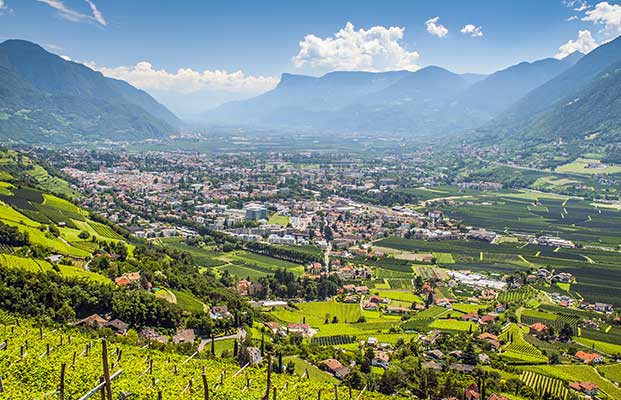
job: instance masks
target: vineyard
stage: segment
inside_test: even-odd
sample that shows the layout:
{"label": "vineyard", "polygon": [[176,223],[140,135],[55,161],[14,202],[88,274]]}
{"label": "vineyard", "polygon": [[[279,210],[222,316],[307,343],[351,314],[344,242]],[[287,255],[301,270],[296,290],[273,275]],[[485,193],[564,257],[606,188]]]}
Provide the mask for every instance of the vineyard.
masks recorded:
{"label": "vineyard", "polygon": [[312,338],[312,343],[317,344],[321,346],[336,346],[341,345],[350,344],[355,342],[356,338],[355,336],[347,335],[335,335],[333,336],[316,337]]}
{"label": "vineyard", "polygon": [[[113,398],[123,398],[129,394],[138,399],[178,399],[204,399],[204,376],[211,399],[259,399],[266,392],[267,374],[265,368],[250,367],[240,368],[231,360],[215,359],[198,359],[197,355],[191,356],[153,350],[146,346],[141,347],[118,343],[112,339],[106,345],[108,356],[104,357],[104,343],[96,337],[73,329],[41,329],[32,322],[21,320],[18,325],[4,314],[0,316],[0,369],[2,373],[2,397],[14,400],[58,398],[62,390],[65,399],[79,399],[100,384],[106,359],[109,369],[109,380],[104,381],[104,386],[110,381]],[[289,375],[273,373],[271,377],[272,389],[280,399],[316,398],[320,390],[323,399],[335,399],[335,387],[321,382]],[[359,399],[380,399],[382,395],[366,392]],[[347,398],[347,388],[342,387],[341,398]],[[354,391],[353,396],[358,396],[359,392]]]}
{"label": "vineyard", "polygon": [[502,347],[501,357],[510,361],[518,363],[531,363],[535,364],[540,363],[547,363],[548,358],[544,355],[535,347],[524,339],[525,332],[517,324],[510,324],[499,337],[503,341],[508,343]]}
{"label": "vineyard", "polygon": [[545,398],[545,396],[553,395],[564,400],[570,398],[570,391],[562,380],[535,373],[530,371],[524,371],[521,376],[521,380],[528,386],[532,387],[541,398]]}
{"label": "vineyard", "polygon": [[579,322],[579,318],[574,316],[562,314],[552,314],[550,313],[532,310],[525,310],[522,314],[521,319],[522,323],[529,325],[539,322],[551,327],[557,332],[563,329],[568,324],[571,328],[574,335],[577,331],[577,323]]}
{"label": "vineyard", "polygon": [[498,297],[498,301],[502,303],[514,303],[526,301],[533,297],[536,293],[536,291],[529,287],[524,287],[514,290],[510,290],[500,293]]}

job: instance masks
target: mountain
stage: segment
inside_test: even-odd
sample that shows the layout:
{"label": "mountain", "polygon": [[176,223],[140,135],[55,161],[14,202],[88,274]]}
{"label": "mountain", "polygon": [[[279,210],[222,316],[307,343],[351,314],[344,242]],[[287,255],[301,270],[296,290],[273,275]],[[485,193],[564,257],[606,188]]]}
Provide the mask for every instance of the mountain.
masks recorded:
{"label": "mountain", "polygon": [[579,91],[586,90],[591,85],[596,85],[593,81],[612,65],[621,61],[621,36],[614,40],[602,45],[583,57],[571,67],[552,79],[531,91],[518,101],[505,112],[498,116],[490,125],[486,126],[483,130],[500,132],[508,135],[531,129],[537,120],[545,118],[544,114],[550,112],[556,112],[578,95]]}
{"label": "mountain", "polygon": [[282,116],[286,109],[288,113],[311,113],[323,111],[335,111],[350,104],[360,98],[389,86],[405,76],[412,73],[407,71],[398,71],[382,73],[360,72],[342,72],[338,71],[327,74],[321,77],[313,77],[283,73],[277,87],[263,94],[248,100],[229,102],[207,113],[206,118],[212,122],[229,123],[239,121],[246,123],[270,123],[270,116]]}
{"label": "mountain", "polygon": [[558,102],[547,111],[531,122],[524,130],[525,134],[546,137],[580,138],[596,134],[602,136],[616,136],[616,142],[621,135],[621,62],[612,65],[599,74],[584,87],[563,100]]}
{"label": "mountain", "polygon": [[523,62],[494,73],[469,87],[457,100],[455,106],[462,107],[477,113],[481,113],[490,117],[506,109],[532,90],[548,81],[572,66],[582,57],[582,53],[576,52],[561,60],[549,58],[530,63]]}
{"label": "mountain", "polygon": [[107,78],[101,74],[81,64],[65,60],[30,42],[19,40],[8,40],[0,44],[0,135],[10,140],[29,142],[63,142],[82,137],[101,139],[139,139],[164,136],[173,132],[182,123],[179,119],[145,92],[134,87],[123,81]]}
{"label": "mountain", "polygon": [[291,126],[325,130],[338,130],[380,132],[401,132],[414,135],[437,134],[451,134],[478,127],[486,123],[532,90],[572,67],[583,55],[576,53],[562,60],[546,59],[531,63],[523,62],[488,76],[476,74],[456,74],[440,67],[430,66],[414,72],[404,71],[381,73],[357,72],[333,72],[320,77],[284,74],[277,88],[264,94],[248,100],[227,103],[206,114],[206,120],[212,123],[235,124],[258,124],[274,126]]}

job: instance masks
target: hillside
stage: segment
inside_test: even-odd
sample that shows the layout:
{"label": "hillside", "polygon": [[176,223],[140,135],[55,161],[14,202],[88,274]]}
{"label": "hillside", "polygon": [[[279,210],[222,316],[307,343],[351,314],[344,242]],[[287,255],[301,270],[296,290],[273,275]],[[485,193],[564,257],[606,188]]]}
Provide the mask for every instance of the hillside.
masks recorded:
{"label": "hillside", "polygon": [[[533,121],[540,119],[544,113],[554,112],[555,107],[560,107],[575,98],[579,92],[594,84],[594,80],[612,65],[621,61],[621,37],[620,37],[597,48],[582,58],[573,66],[554,78],[533,90],[499,116],[487,126],[483,127],[480,131],[509,134],[513,134],[528,131],[532,124],[542,124]],[[592,103],[592,107],[588,109],[583,108],[575,111],[581,111],[586,113],[579,115],[583,118],[587,118],[590,113],[595,111],[595,106],[604,106]],[[588,131],[598,129],[594,126],[582,124],[582,128]],[[530,132],[534,135],[546,134],[546,132]]]}
{"label": "hillside", "polygon": [[529,134],[549,137],[580,138],[597,134],[600,140],[609,141],[603,138],[613,136],[617,138],[611,141],[617,141],[621,132],[621,62],[613,65],[597,76],[587,86],[561,101],[541,116],[532,122],[525,130]]}
{"label": "hillside", "polygon": [[140,139],[165,136],[173,132],[181,123],[173,114],[146,93],[133,87],[125,82],[107,78],[82,64],[68,61],[46,51],[36,44],[20,40],[7,40],[0,45],[0,137],[13,142],[37,143],[42,142],[62,143],[88,137],[100,140]]}

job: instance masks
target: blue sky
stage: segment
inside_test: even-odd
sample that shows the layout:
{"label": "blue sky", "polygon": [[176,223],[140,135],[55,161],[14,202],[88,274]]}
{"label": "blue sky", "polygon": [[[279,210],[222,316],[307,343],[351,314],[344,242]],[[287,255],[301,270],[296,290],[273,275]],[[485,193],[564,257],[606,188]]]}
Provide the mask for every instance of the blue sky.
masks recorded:
{"label": "blue sky", "polygon": [[[186,0],[180,1],[136,0],[0,0],[0,39],[21,38],[37,42],[53,52],[101,70],[104,74],[124,79],[147,90],[178,112],[194,112],[225,100],[252,95],[271,88],[283,72],[319,75],[335,69],[356,69],[376,71],[395,69],[414,69],[430,65],[438,65],[458,73],[469,72],[489,73],[516,63],[550,57],[576,49],[585,51],[621,33],[621,6],[618,1],[542,0],[507,1],[503,0],[385,1],[228,1]],[[193,110],[188,109],[188,103],[202,102]]]}

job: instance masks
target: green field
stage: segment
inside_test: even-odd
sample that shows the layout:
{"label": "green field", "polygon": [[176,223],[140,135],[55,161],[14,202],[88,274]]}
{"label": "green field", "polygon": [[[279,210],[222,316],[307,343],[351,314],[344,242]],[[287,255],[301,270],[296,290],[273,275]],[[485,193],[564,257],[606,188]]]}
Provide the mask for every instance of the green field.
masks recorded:
{"label": "green field", "polygon": [[237,251],[235,252],[225,253],[215,259],[223,263],[222,265],[215,267],[220,271],[229,271],[231,274],[240,278],[247,278],[256,279],[262,276],[270,275],[279,269],[285,269],[297,275],[302,275],[304,272],[304,266],[287,261],[266,256],[246,251]]}
{"label": "green field", "polygon": [[270,217],[268,221],[269,224],[278,225],[285,227],[289,225],[290,220],[289,216],[285,216],[275,213],[270,216]]}
{"label": "green field", "polygon": [[598,374],[595,368],[587,365],[540,365],[536,366],[522,367],[523,369],[551,377],[561,379],[568,383],[578,381],[590,381],[599,385],[600,391],[608,395],[612,399],[621,399],[621,390],[612,383]]}
{"label": "green field", "polygon": [[563,165],[556,168],[556,172],[564,173],[583,174],[593,175],[598,174],[616,174],[621,173],[621,165],[605,165],[601,167],[593,168],[588,168],[589,164],[594,165],[602,165],[600,160],[594,159],[589,159],[579,158],[574,161],[568,164]]}

